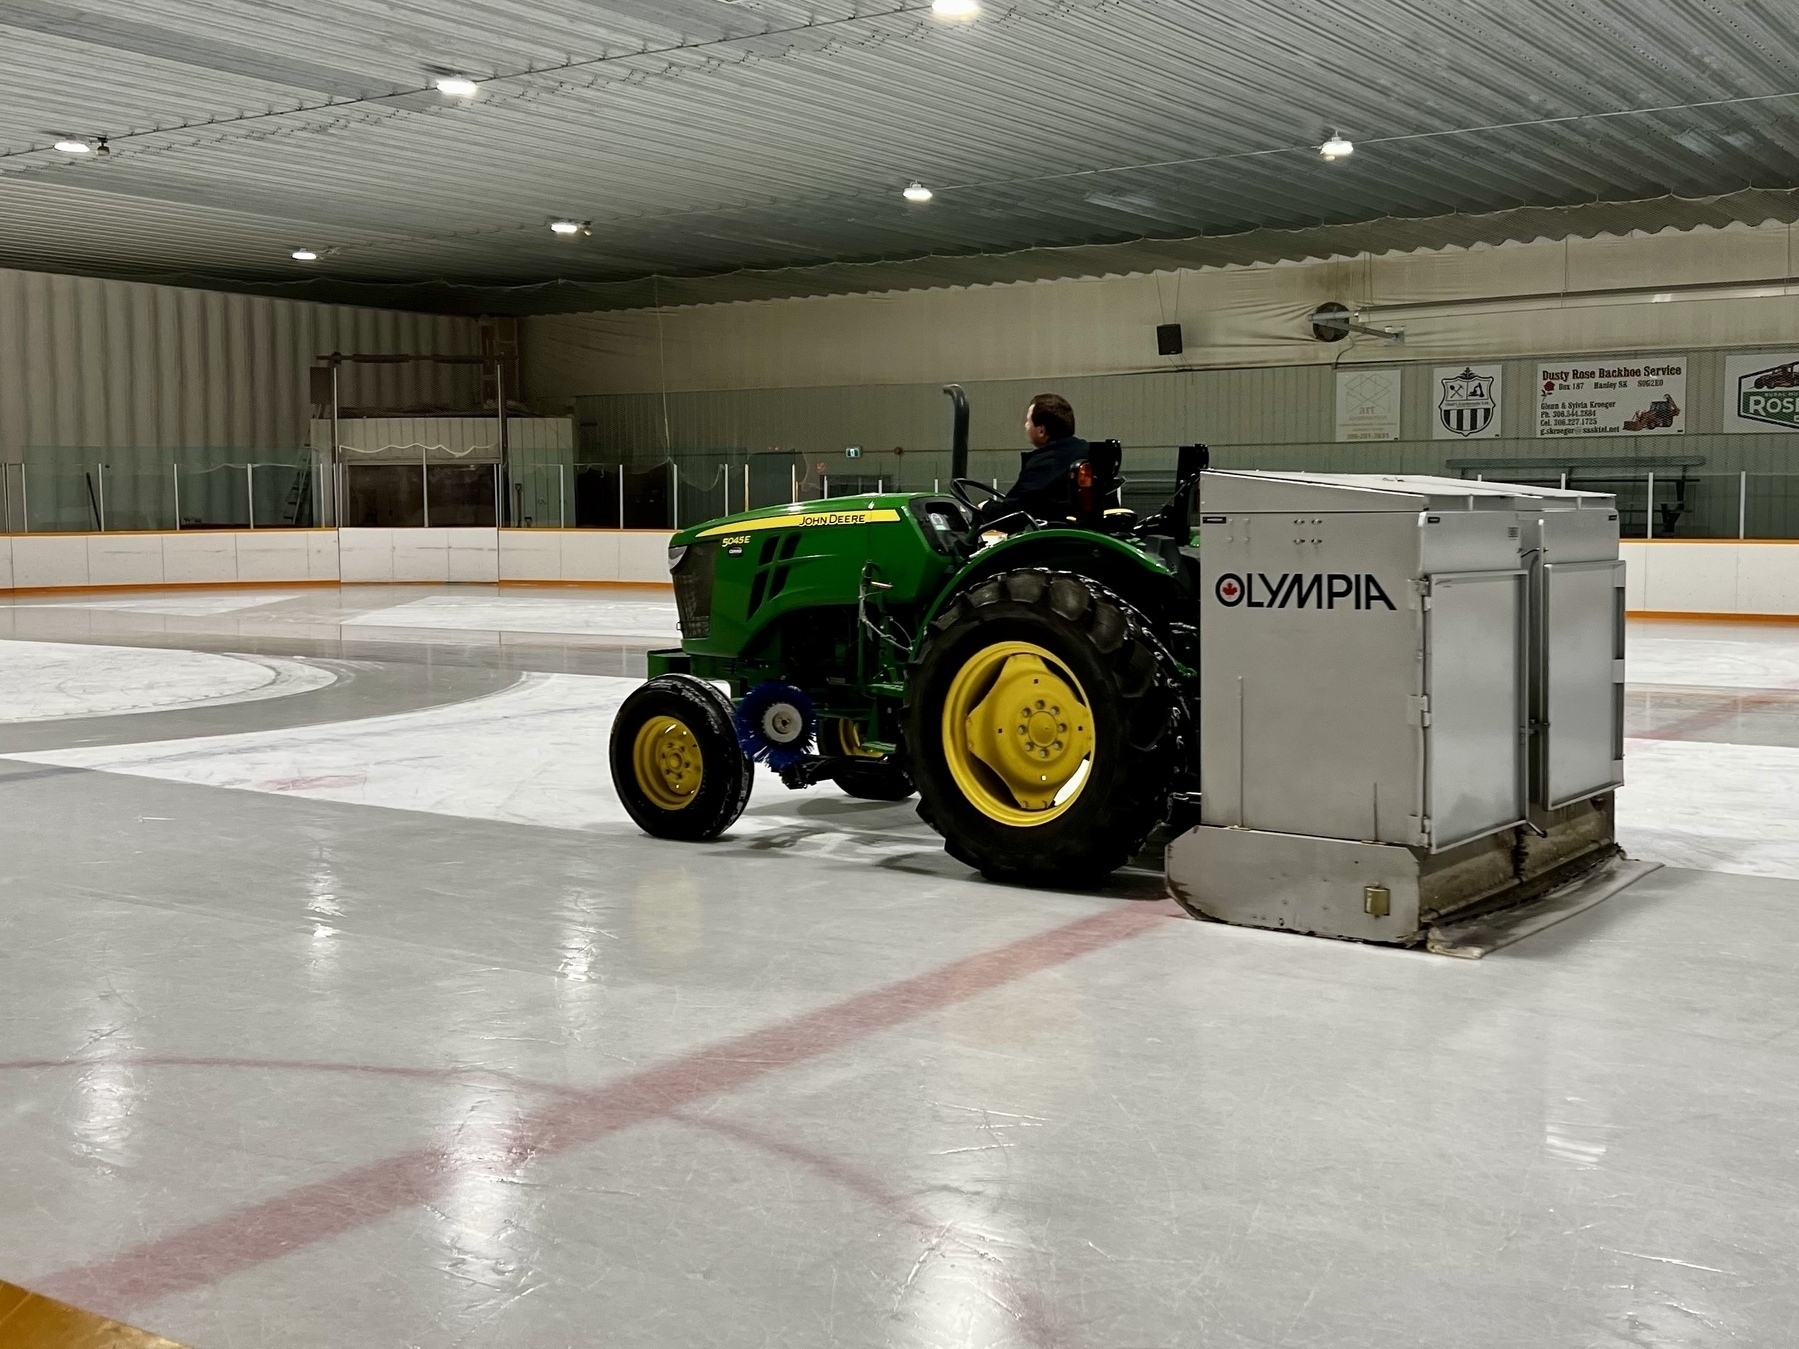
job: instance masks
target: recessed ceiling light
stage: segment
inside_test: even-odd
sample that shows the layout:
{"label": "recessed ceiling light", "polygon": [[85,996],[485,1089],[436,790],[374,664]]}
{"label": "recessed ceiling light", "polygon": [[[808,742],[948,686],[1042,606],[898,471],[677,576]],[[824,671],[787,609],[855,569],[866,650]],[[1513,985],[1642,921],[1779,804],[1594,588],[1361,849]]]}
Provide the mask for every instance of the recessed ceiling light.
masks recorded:
{"label": "recessed ceiling light", "polygon": [[916,203],[929,202],[933,197],[932,191],[919,182],[914,181],[903,190],[903,195],[906,200]]}
{"label": "recessed ceiling light", "polygon": [[979,6],[976,0],[933,0],[932,7],[933,14],[941,19],[964,20],[972,19],[979,14]]}
{"label": "recessed ceiling light", "polygon": [[315,251],[307,248],[301,248],[293,251],[291,255],[293,259],[301,261],[312,261],[317,259],[318,255]]}
{"label": "recessed ceiling light", "polygon": [[92,148],[88,143],[70,138],[59,139],[55,144],[56,149],[64,153],[76,155],[87,154],[91,152]]}
{"label": "recessed ceiling light", "polygon": [[562,236],[571,236],[581,232],[583,227],[581,223],[569,220],[557,220],[550,223],[550,229],[556,234]]}
{"label": "recessed ceiling light", "polygon": [[1338,132],[1334,132],[1319,148],[1321,155],[1328,159],[1339,159],[1351,155],[1354,151],[1354,144]]}
{"label": "recessed ceiling light", "polygon": [[479,92],[479,85],[474,81],[465,77],[455,76],[445,76],[435,79],[435,87],[444,95],[457,98],[472,98]]}

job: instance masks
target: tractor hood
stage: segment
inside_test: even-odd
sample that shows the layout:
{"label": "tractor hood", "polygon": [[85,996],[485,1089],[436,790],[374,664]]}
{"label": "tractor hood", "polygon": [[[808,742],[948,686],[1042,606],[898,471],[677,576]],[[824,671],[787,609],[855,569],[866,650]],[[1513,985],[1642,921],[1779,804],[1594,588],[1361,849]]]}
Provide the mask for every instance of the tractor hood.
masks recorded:
{"label": "tractor hood", "polygon": [[708,521],[676,532],[671,539],[671,548],[682,548],[706,540],[776,529],[898,522],[908,502],[920,494],[884,493],[791,503],[760,508]]}

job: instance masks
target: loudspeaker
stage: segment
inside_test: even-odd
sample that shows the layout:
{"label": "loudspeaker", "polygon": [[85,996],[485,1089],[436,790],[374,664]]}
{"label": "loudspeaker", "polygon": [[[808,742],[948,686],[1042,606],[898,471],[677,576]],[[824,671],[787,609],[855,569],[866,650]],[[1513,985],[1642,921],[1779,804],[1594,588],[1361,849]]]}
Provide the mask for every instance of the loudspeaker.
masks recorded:
{"label": "loudspeaker", "polygon": [[1182,354],[1184,349],[1182,327],[1180,323],[1160,324],[1155,328],[1158,354],[1166,356]]}

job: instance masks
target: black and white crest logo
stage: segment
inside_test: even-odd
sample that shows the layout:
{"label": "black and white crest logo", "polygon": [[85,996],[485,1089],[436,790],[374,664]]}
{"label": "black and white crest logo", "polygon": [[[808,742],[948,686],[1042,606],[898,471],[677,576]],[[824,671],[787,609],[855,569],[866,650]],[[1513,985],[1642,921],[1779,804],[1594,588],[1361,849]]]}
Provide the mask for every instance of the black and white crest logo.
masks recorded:
{"label": "black and white crest logo", "polygon": [[1446,430],[1458,436],[1469,437],[1480,435],[1492,424],[1497,408],[1493,395],[1494,377],[1490,375],[1478,375],[1469,367],[1459,374],[1442,380],[1438,409],[1439,420]]}

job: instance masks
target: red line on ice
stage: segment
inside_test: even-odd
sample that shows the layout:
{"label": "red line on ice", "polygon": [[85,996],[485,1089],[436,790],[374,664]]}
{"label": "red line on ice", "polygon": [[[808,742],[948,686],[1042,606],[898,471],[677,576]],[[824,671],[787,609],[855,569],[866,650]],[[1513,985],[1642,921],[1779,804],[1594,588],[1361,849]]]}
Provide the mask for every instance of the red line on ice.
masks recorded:
{"label": "red line on ice", "polygon": [[1099,912],[686,1055],[589,1091],[572,1092],[511,1122],[503,1149],[472,1159],[451,1145],[420,1148],[245,1206],[36,1283],[37,1291],[115,1316],[224,1279],[380,1221],[401,1210],[440,1198],[471,1163],[487,1171],[520,1167],[539,1157],[569,1151],[879,1033],[1134,937],[1170,915],[1164,904],[1131,903]]}

